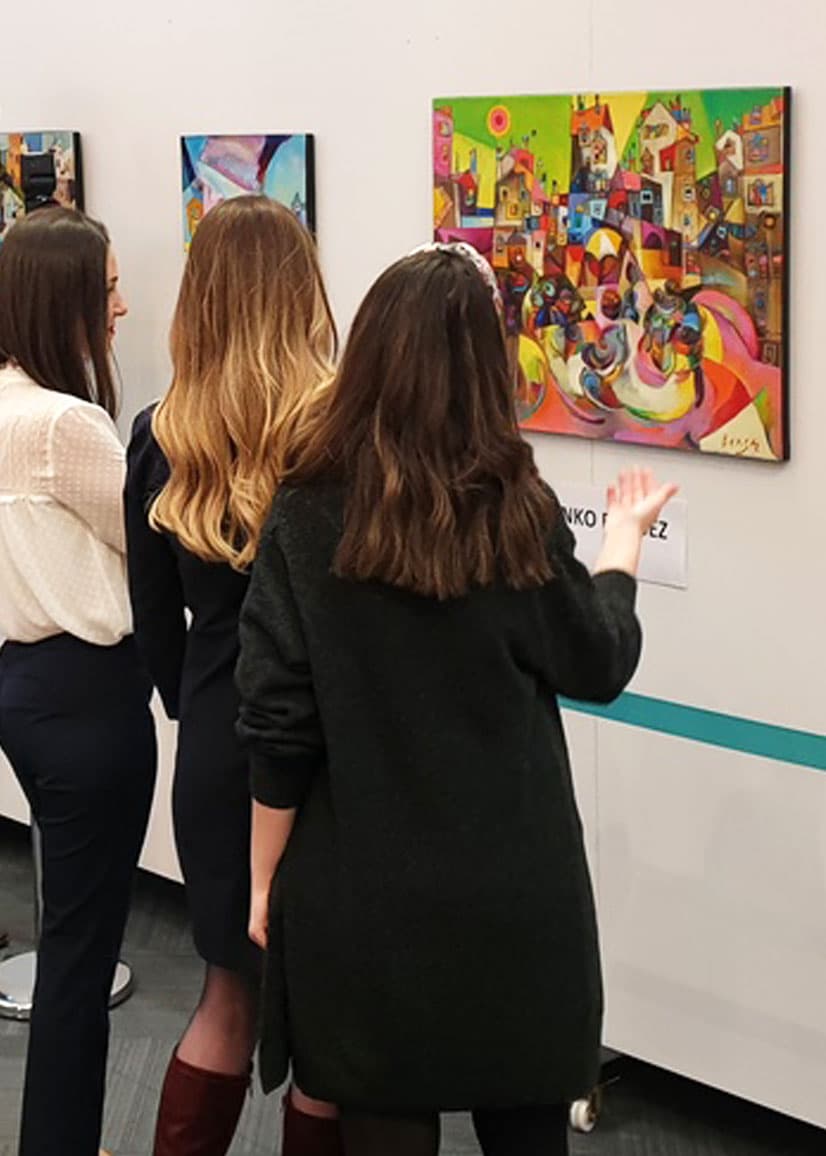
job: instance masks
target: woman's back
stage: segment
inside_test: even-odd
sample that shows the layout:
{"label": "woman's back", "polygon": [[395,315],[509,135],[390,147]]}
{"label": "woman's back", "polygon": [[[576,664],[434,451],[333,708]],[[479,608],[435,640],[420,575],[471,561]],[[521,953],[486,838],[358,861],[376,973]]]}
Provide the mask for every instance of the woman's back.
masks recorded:
{"label": "woman's back", "polygon": [[[640,632],[634,615],[635,583],[626,573],[603,574],[594,581],[573,557],[571,536],[560,515],[547,552],[555,577],[541,587],[517,592],[499,583],[442,601],[377,582],[352,582],[331,573],[344,521],[344,492],[334,485],[281,489],[265,535],[242,620],[242,728],[252,747],[253,794],[265,804],[302,807],[279,874],[281,915],[290,938],[290,978],[297,988],[289,1010],[309,1042],[300,1059],[342,1103],[354,1102],[366,1082],[377,1104],[398,1109],[495,1103],[498,1096],[542,1103],[581,1093],[591,1079],[599,1026],[599,973],[590,886],[556,695],[561,692],[608,700],[627,682],[639,658]],[[407,1102],[397,1063],[401,1055],[416,1074]],[[557,1042],[542,1065],[531,1041],[547,1037]],[[266,1075],[276,1078],[281,1058],[265,1051]],[[323,945],[336,944],[337,968],[330,969]],[[303,1001],[304,984],[314,989],[314,1001]],[[480,1024],[480,1008],[489,1008],[491,1020]]]}
{"label": "woman's back", "polygon": [[0,604],[0,635],[28,643],[66,631],[90,642],[106,645],[119,641],[132,627],[126,590],[122,517],[109,496],[122,485],[125,458],[113,423],[101,407],[67,394],[43,388],[16,366],[0,368],[0,573],[5,594]]}
{"label": "woman's back", "polygon": [[175,535],[154,530],[147,519],[149,509],[169,476],[168,464],[152,432],[153,406],[136,417],[127,454],[126,512],[129,584],[139,649],[170,716],[179,720],[173,805],[177,849],[187,886],[195,943],[202,957],[218,966],[247,974],[256,970],[256,951],[244,933],[243,914],[248,903],[249,788],[245,758],[234,733],[239,701],[233,678],[239,648],[238,619],[249,578],[225,563],[204,561],[182,545]]}
{"label": "woman's back", "polygon": [[139,414],[134,423],[128,453],[126,500],[130,588],[139,645],[171,715],[188,714],[203,694],[208,698],[202,705],[208,711],[216,708],[216,693],[224,709],[222,715],[237,708],[232,676],[238,653],[238,619],[249,576],[232,569],[228,564],[203,560],[182,545],[175,535],[157,533],[148,523],[147,512],[169,477],[168,463],[152,432],[153,405]]}

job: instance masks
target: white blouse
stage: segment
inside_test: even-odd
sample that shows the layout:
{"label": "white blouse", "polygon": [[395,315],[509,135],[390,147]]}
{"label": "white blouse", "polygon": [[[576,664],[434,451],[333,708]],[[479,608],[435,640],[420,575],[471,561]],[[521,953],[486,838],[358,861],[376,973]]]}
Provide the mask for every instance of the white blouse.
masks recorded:
{"label": "white blouse", "polygon": [[123,502],[125,454],[114,423],[102,408],[68,395],[42,388],[17,367],[0,368],[0,638],[31,643],[64,631],[94,644],[113,645],[133,630],[126,577]]}

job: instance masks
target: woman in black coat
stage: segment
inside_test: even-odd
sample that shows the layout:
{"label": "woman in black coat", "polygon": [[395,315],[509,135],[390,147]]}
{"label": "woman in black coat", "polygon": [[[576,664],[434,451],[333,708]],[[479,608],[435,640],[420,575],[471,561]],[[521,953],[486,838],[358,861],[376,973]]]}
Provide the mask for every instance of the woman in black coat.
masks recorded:
{"label": "woman in black coat", "polygon": [[[138,416],[129,449],[126,499],[129,579],[137,641],[170,716],[179,720],[173,799],[176,843],[186,887],[196,947],[206,965],[205,985],[195,1013],[171,1060],[164,1080],[153,1156],[223,1156],[231,1142],[248,1087],[250,1062],[257,1040],[260,953],[248,938],[250,802],[247,760],[234,734],[239,702],[232,677],[238,653],[238,618],[260,532],[282,469],[284,441],[299,424],[308,394],[329,379],[336,336],[312,240],[290,211],[264,197],[240,197],[213,208],[199,227],[190,250],[172,330],[173,384],[159,406]],[[288,1156],[337,1156],[340,1148],[334,1109],[309,1102],[296,1091],[286,1102],[284,1153]]]}
{"label": "woman in black coat", "polygon": [[437,246],[401,261],[378,279],[358,313],[331,397],[293,447],[292,465],[266,526],[241,618],[241,733],[250,749],[254,798],[252,929],[267,949],[263,1076],[273,1086],[285,1073],[287,1041],[297,1080],[308,1093],[340,1104],[346,1153],[435,1154],[440,1109],[472,1109],[482,1149],[490,1156],[548,1156],[566,1151],[567,1103],[592,1085],[597,1073],[602,1005],[594,905],[556,695],[608,701],[624,689],[641,652],[634,579],[642,537],[674,490],[636,470],[610,489],[604,548],[593,578],[574,557],[574,540],[516,425],[495,283],[489,268],[464,247]]}

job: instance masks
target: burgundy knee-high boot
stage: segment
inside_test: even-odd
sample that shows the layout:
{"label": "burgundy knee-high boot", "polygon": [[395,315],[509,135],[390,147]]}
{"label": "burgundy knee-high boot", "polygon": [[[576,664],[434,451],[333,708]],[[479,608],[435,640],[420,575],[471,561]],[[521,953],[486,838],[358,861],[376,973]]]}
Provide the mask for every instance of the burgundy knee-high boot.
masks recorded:
{"label": "burgundy knee-high boot", "polygon": [[344,1156],[338,1119],[312,1116],[299,1110],[293,1102],[291,1091],[287,1091],[283,1103],[283,1130],[281,1156]]}
{"label": "burgundy knee-high boot", "polygon": [[175,1052],[172,1057],[164,1081],[156,1126],[153,1156],[224,1156],[232,1141],[250,1082],[250,1075],[226,1075],[194,1067],[181,1060]]}

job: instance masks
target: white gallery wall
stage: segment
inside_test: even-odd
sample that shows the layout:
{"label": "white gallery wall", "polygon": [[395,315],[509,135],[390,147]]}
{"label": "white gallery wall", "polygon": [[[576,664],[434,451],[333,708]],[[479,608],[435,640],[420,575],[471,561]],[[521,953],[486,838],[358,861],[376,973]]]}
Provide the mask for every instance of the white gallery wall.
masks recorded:
{"label": "white gallery wall", "polygon": [[[520,6],[482,0],[471,6],[389,0],[200,0],[198,6],[163,0],[43,2],[35,9],[13,6],[3,13],[0,130],[70,128],[82,131],[87,208],[111,227],[132,316],[122,324],[118,348],[125,388],[124,423],[167,384],[166,333],[182,263],[179,135],[186,132],[310,132],[316,133],[318,236],[333,303],[344,329],[370,281],[391,259],[428,237],[430,229],[430,101],[432,96],[790,84],[793,88],[791,347],[791,463],[777,466],[537,436],[537,456],[547,478],[601,484],[636,458],[679,482],[689,506],[689,579],[687,591],[648,586],[639,595],[647,642],[635,693],[820,735],[826,733],[826,292],[823,221],[826,186],[826,28],[821,0],[694,0],[688,5],[612,0]],[[826,1126],[826,773],[571,713],[569,732],[600,902],[608,994],[607,1043]],[[147,865],[174,874],[168,853],[169,729]],[[0,769],[0,809],[21,812],[8,776]]]}

